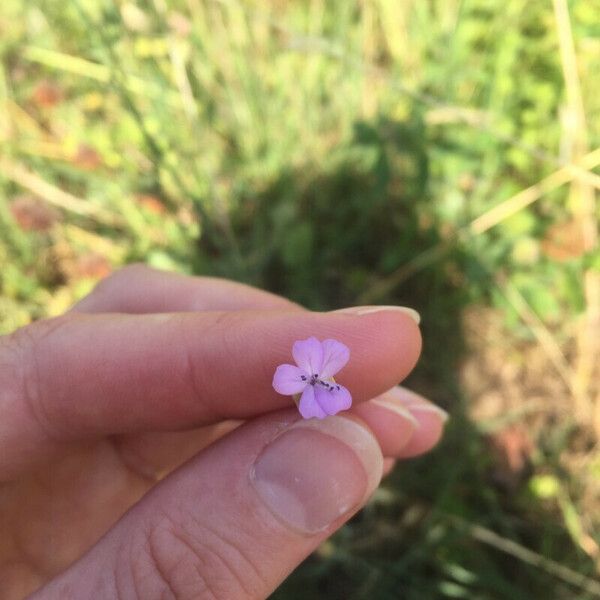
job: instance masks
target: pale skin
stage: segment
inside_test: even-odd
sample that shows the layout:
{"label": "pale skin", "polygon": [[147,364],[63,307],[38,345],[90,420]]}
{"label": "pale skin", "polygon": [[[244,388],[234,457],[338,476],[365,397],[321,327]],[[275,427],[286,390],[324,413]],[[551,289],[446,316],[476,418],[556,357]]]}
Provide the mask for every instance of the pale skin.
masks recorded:
{"label": "pale skin", "polygon": [[[225,280],[186,277],[133,266],[113,274],[63,317],[31,324],[0,341],[0,598],[110,598],[127,599],[266,598],[301,561],[363,505],[392,465],[432,449],[442,434],[444,414],[426,400],[394,385],[406,377],[418,359],[421,342],[418,324],[404,311],[312,313],[281,297]],[[289,361],[292,342],[312,336],[339,339],[351,349],[351,360],[336,378],[352,392],[355,405],[345,416],[301,422],[290,398],[276,394],[270,384],[276,365]],[[287,487],[282,501],[279,478],[296,469],[304,490],[316,485],[306,505]],[[333,496],[320,479],[332,472],[337,492]]]}

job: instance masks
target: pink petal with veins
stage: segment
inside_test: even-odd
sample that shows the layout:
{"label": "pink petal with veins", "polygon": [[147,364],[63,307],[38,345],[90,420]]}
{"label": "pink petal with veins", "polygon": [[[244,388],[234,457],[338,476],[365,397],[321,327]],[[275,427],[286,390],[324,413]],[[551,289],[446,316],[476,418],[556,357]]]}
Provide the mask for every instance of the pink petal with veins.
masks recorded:
{"label": "pink petal with veins", "polygon": [[[307,385],[308,374],[304,371],[296,366],[287,364],[284,364],[277,367],[273,379],[273,388],[279,393],[285,395],[290,395],[300,393]],[[304,376],[305,380],[300,379]]]}
{"label": "pink petal with veins", "polygon": [[340,386],[338,391],[337,386],[333,389],[328,390],[321,387],[315,386],[315,394],[316,402],[326,415],[333,415],[343,410],[351,408],[352,400],[350,392],[344,386]]}
{"label": "pink petal with veins", "polygon": [[299,404],[299,409],[300,413],[304,419],[308,419],[314,417],[321,419],[326,417],[327,414],[316,401],[315,396],[315,387],[308,385],[302,394]]}
{"label": "pink petal with veins", "polygon": [[321,342],[314,337],[295,342],[292,349],[292,355],[297,365],[302,369],[310,374],[320,374],[320,370],[323,362],[323,348]]}
{"label": "pink petal with veins", "polygon": [[332,377],[346,365],[349,360],[350,354],[349,348],[336,340],[328,339],[322,342],[323,356],[321,370],[319,374],[322,379],[327,379]]}

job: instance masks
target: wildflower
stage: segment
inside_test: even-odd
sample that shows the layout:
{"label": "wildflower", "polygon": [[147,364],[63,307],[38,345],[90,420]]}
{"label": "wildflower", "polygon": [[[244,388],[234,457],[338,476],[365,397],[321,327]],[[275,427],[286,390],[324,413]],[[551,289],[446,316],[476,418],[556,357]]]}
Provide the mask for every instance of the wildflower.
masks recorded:
{"label": "wildflower", "polygon": [[313,417],[321,419],[350,408],[352,401],[350,392],[344,387],[336,383],[333,376],[345,366],[349,359],[350,353],[348,347],[334,339],[328,339],[321,342],[313,336],[305,340],[297,341],[293,344],[292,353],[296,365],[284,364],[277,367],[273,380],[273,387],[279,393],[285,395],[296,395],[301,394],[298,406],[301,416],[306,419]]}

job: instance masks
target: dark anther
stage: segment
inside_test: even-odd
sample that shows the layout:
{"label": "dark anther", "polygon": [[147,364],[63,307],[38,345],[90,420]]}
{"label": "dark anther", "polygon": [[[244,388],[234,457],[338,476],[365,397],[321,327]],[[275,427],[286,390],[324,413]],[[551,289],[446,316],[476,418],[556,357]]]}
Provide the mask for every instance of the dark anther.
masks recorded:
{"label": "dark anther", "polygon": [[301,377],[302,381],[306,381],[307,377],[306,379],[306,376],[302,375]]}

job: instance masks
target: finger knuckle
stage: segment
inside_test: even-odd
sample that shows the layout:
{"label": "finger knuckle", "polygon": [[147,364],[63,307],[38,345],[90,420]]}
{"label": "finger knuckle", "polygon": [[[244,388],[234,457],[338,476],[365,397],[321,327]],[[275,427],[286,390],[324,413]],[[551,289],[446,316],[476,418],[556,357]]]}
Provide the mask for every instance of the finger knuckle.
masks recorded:
{"label": "finger knuckle", "polygon": [[[218,404],[213,404],[213,399],[219,396],[216,392],[218,386],[222,385],[223,381],[213,375],[222,372],[222,364],[236,365],[239,360],[239,353],[235,350],[241,346],[240,342],[236,339],[243,324],[243,316],[235,312],[222,312],[211,316],[211,320],[203,325],[203,337],[205,344],[199,345],[196,331],[190,328],[187,319],[178,315],[172,317],[180,319],[181,329],[180,362],[183,375],[183,381],[187,382],[194,398],[202,398],[205,409],[215,418],[226,417],[220,413],[221,408]],[[212,352],[202,351],[207,346],[211,346]],[[218,340],[215,344],[210,344],[211,339]]]}
{"label": "finger knuckle", "polygon": [[182,524],[180,519],[176,522],[165,515],[145,529],[140,551],[134,551],[131,562],[131,579],[138,598],[171,598],[175,600],[190,600],[200,598],[211,600],[260,598],[264,595],[265,585],[264,580],[246,553],[240,548],[235,536],[229,537],[190,518]]}
{"label": "finger knuckle", "polygon": [[[1,350],[0,369],[0,385],[4,400],[21,405],[25,413],[38,425],[40,430],[49,437],[55,437],[55,424],[48,412],[48,404],[43,393],[42,370],[40,366],[43,361],[45,342],[67,323],[73,319],[70,315],[66,315],[33,323],[14,332],[4,339]],[[6,406],[6,402],[1,403]]]}
{"label": "finger knuckle", "polygon": [[98,282],[92,293],[97,294],[102,294],[112,292],[113,289],[120,286],[123,282],[127,282],[134,276],[136,276],[152,270],[142,263],[132,263],[112,273]]}
{"label": "finger knuckle", "polygon": [[22,395],[22,391],[25,383],[24,372],[23,374],[25,340],[27,337],[26,328],[23,328],[3,338],[0,347],[0,387],[4,406],[9,399]]}

